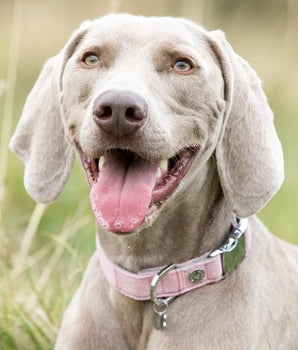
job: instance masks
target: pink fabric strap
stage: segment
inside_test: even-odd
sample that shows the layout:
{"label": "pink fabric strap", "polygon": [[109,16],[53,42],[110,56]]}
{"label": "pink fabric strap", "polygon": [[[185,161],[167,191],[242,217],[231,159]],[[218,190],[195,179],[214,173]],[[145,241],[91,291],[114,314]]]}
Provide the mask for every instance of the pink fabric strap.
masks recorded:
{"label": "pink fabric strap", "polygon": [[[161,298],[181,295],[194,289],[199,288],[207,284],[217,282],[225,277],[225,263],[226,254],[235,249],[241,249],[241,247],[237,248],[238,241],[233,249],[229,252],[224,249],[231,249],[226,245],[232,241],[228,240],[226,244],[211,253],[207,253],[202,256],[180,264],[176,264],[174,269],[168,272],[159,282],[156,288],[156,297]],[[118,291],[126,296],[136,300],[150,300],[150,287],[152,280],[165,266],[158,267],[139,271],[136,275],[118,266],[108,259],[100,244],[98,235],[96,241],[97,250],[102,269],[108,282]],[[243,233],[245,245],[243,259],[250,247],[251,235],[249,226],[248,225]],[[231,265],[233,269],[238,263],[236,262],[235,266]]]}

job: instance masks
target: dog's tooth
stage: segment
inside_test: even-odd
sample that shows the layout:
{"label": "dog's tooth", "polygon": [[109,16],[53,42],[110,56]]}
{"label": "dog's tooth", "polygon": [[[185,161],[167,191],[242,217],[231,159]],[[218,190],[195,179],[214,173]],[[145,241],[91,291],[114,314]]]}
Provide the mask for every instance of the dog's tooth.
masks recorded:
{"label": "dog's tooth", "polygon": [[168,160],[162,160],[159,165],[159,169],[162,171],[160,172],[167,171],[168,167]]}
{"label": "dog's tooth", "polygon": [[156,174],[156,176],[157,180],[160,176],[161,178],[162,173],[161,169],[159,168],[161,167],[159,167]]}
{"label": "dog's tooth", "polygon": [[100,157],[99,164],[98,163],[98,168],[101,169],[103,165],[104,161],[104,157],[102,157],[104,156]]}

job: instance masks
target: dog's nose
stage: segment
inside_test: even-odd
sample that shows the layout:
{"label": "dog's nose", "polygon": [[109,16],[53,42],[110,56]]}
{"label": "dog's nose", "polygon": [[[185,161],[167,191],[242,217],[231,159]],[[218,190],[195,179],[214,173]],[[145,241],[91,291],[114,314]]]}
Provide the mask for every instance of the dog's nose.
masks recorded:
{"label": "dog's nose", "polygon": [[93,109],[93,117],[96,124],[105,132],[119,137],[131,134],[139,129],[146,121],[148,113],[148,106],[145,100],[137,94],[132,92],[108,90],[97,97],[94,102]]}

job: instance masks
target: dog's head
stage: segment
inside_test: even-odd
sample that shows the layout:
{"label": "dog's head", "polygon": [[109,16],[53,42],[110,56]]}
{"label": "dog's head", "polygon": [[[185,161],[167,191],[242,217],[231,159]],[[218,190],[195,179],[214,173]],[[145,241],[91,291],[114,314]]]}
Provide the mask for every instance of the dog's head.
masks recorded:
{"label": "dog's head", "polygon": [[165,202],[170,201],[174,193],[180,191],[184,177],[195,176],[211,156],[215,156],[219,176],[224,195],[232,211],[242,218],[260,210],[279,188],[283,180],[283,159],[281,147],[273,123],[273,117],[257,75],[247,63],[235,53],[220,31],[209,32],[185,19],[136,17],[129,15],[110,15],[97,20],[84,22],[70,39],[60,54],[48,60],[26,102],[22,116],[10,144],[11,150],[25,162],[24,184],[28,192],[36,201],[46,203],[53,201],[58,197],[67,181],[72,167],[74,148],[78,151],[91,188],[91,203],[95,217],[102,227],[108,231],[129,232],[134,230],[143,222],[152,223]]}

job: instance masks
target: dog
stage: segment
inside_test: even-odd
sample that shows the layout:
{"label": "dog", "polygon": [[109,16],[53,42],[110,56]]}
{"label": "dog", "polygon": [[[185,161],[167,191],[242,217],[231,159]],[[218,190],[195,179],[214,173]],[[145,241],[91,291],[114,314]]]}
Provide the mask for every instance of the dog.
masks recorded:
{"label": "dog", "polygon": [[91,258],[80,286],[66,312],[55,346],[55,350],[135,349],[139,350],[208,349],[297,349],[298,345],[298,267],[297,248],[271,235],[255,215],[279,189],[284,178],[282,149],[273,122],[273,116],[256,73],[247,62],[235,53],[221,31],[208,31],[186,19],[166,17],[145,17],[126,14],[115,14],[82,23],[58,55],[48,60],[26,101],[23,112],[9,147],[25,163],[24,186],[36,202],[49,203],[58,197],[69,177],[75,152],[80,156],[90,188],[90,200],[97,226],[97,250]]}

